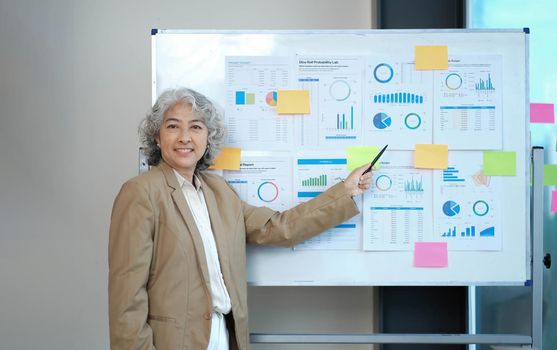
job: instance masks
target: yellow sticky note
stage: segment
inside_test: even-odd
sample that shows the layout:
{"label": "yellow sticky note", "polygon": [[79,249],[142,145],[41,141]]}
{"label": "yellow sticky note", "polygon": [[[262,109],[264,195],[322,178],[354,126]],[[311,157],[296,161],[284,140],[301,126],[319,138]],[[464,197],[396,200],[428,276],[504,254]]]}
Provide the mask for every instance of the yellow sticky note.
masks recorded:
{"label": "yellow sticky note", "polygon": [[486,151],[483,154],[483,171],[486,176],[516,176],[516,152]]}
{"label": "yellow sticky note", "polygon": [[415,46],[415,70],[448,70],[448,46],[444,45],[439,46]]}
{"label": "yellow sticky note", "polygon": [[210,169],[219,170],[240,170],[240,164],[241,148],[223,148],[220,153],[214,161],[214,162]]}
{"label": "yellow sticky note", "polygon": [[276,110],[278,114],[310,114],[310,95],[308,90],[277,90],[277,105]]}
{"label": "yellow sticky note", "polygon": [[414,159],[414,164],[415,168],[440,169],[446,169],[448,166],[448,145],[436,144],[416,144],[415,148]]}
{"label": "yellow sticky note", "polygon": [[[369,164],[375,157],[379,153],[380,149],[378,146],[349,146],[346,148],[347,166],[347,170],[352,170],[365,164]],[[374,166],[375,169],[379,169],[379,160]]]}

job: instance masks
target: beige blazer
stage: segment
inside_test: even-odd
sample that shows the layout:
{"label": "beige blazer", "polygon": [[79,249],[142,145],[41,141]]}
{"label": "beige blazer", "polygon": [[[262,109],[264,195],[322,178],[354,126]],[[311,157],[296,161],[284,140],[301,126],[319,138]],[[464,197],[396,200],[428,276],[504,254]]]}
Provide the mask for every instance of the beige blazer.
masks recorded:
{"label": "beige blazer", "polygon": [[[115,350],[147,349],[170,350],[180,349],[205,350],[209,341],[212,306],[207,266],[201,237],[181,189],[171,167],[162,162],[150,171],[126,182],[115,199],[111,220],[109,239],[109,316],[111,349]],[[232,312],[227,317],[231,349],[247,350],[249,346],[246,281],[246,242],[254,244],[294,245],[350,218],[358,213],[358,209],[341,182],[314,199],[282,213],[276,212],[268,208],[251,206],[241,200],[230,186],[219,176],[201,172],[196,175],[200,180],[209,213],[225,283],[231,298]]]}

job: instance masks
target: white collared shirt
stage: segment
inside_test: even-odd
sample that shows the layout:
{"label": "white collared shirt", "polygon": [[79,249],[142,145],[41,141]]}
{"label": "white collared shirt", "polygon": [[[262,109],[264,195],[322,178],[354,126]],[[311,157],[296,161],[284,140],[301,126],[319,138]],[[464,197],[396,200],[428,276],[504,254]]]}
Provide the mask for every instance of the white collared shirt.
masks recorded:
{"label": "white collared shirt", "polygon": [[210,289],[214,311],[224,314],[230,313],[231,305],[230,297],[224,282],[221,270],[219,258],[207,207],[199,179],[194,174],[193,179],[194,184],[190,183],[175,170],[173,169],[197,226],[203,242],[207,263],[210,282]]}

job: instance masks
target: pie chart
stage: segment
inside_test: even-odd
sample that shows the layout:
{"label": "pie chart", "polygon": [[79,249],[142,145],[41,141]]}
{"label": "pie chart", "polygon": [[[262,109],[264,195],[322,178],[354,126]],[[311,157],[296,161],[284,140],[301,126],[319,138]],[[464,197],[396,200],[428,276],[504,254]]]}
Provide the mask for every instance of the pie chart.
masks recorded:
{"label": "pie chart", "polygon": [[443,210],[444,214],[450,217],[457,215],[460,211],[460,207],[458,203],[448,200],[450,201],[446,201],[443,205]]}
{"label": "pie chart", "polygon": [[387,114],[383,113],[378,113],[373,117],[373,122],[374,126],[378,129],[384,129],[388,128],[391,124],[391,119]]}
{"label": "pie chart", "polygon": [[268,106],[276,106],[277,104],[277,93],[276,91],[272,91],[266,94],[265,100]]}

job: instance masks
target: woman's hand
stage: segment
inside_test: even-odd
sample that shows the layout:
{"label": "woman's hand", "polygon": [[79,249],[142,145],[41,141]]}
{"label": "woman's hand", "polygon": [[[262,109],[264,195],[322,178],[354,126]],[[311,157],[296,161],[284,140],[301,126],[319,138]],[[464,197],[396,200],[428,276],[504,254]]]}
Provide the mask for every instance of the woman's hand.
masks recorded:
{"label": "woman's hand", "polygon": [[345,186],[349,193],[353,196],[359,195],[370,188],[372,179],[372,173],[371,171],[364,175],[362,175],[367,168],[371,165],[368,163],[360,167],[353,170],[344,181]]}

